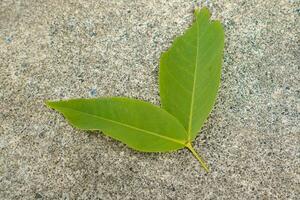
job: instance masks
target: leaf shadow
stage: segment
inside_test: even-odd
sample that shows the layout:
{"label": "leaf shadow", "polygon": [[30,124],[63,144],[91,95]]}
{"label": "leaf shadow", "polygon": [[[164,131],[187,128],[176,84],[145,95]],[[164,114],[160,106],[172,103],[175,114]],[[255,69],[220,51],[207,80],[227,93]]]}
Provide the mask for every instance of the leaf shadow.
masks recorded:
{"label": "leaf shadow", "polygon": [[152,163],[167,159],[171,162],[180,162],[180,160],[184,160],[184,158],[189,152],[185,149],[184,148],[176,151],[168,152],[144,152],[136,150],[119,141],[112,138],[103,134],[101,131],[96,131],[84,130],[83,133],[88,135],[91,139],[96,140],[100,140],[105,143],[106,146],[107,144],[107,152],[109,151],[108,149],[113,149],[117,154],[124,153],[126,158],[133,157],[137,157],[139,161],[144,162]]}

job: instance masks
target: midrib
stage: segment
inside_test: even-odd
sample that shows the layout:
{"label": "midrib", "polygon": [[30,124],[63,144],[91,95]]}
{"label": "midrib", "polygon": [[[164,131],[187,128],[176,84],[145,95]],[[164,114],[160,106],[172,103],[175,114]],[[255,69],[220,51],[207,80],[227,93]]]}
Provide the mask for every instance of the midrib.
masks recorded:
{"label": "midrib", "polygon": [[113,123],[118,124],[118,125],[133,129],[134,130],[135,130],[150,134],[151,135],[162,138],[163,139],[171,141],[178,144],[186,146],[185,145],[185,141],[182,141],[178,140],[165,136],[159,134],[151,131],[149,131],[132,126],[124,123],[109,119],[92,114],[84,112],[71,108],[60,107],[58,108],[74,111],[72,112],[77,112],[83,114],[91,116],[95,118],[99,119]]}
{"label": "midrib", "polygon": [[195,88],[196,84],[196,80],[197,76],[196,75],[198,64],[199,48],[199,24],[198,20],[196,20],[197,36],[197,47],[195,63],[196,63],[195,66],[194,72],[193,87],[192,92],[191,96],[192,95],[190,107],[189,121],[188,130],[188,141],[192,140],[191,139],[191,131],[193,111],[194,101]]}

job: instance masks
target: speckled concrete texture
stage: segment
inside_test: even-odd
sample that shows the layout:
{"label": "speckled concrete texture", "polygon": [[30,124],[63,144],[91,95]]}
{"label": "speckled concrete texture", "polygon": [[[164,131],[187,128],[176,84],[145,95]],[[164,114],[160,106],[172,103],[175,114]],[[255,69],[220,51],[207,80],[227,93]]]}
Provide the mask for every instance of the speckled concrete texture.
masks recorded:
{"label": "speckled concrete texture", "polygon": [[194,144],[197,151],[201,153],[213,170],[207,175],[187,149],[165,154],[149,154],[136,152],[122,144],[97,133],[79,131],[68,125],[61,115],[46,107],[43,101],[83,97],[126,96],[142,99],[159,105],[158,76],[158,63],[160,54],[170,46],[174,37],[178,36],[191,24],[193,9],[200,2],[189,0],[110,0],[88,1],[80,0],[70,1],[0,0],[0,192],[0,199],[100,199],[104,200],[155,199],[161,200],[236,199],[300,199],[300,193],[300,80],[299,76],[300,54],[300,0],[219,0],[206,2],[213,12],[213,17],[221,20],[225,27],[226,41],[222,79],[222,83],[215,108]]}

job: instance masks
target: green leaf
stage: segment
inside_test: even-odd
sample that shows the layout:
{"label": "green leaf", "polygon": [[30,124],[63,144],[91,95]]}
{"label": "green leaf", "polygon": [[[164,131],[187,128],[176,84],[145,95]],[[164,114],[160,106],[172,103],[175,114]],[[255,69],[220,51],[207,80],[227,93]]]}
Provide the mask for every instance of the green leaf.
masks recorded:
{"label": "green leaf", "polygon": [[67,101],[47,102],[48,106],[62,113],[71,124],[78,128],[86,130],[101,130],[105,134],[126,144],[130,147],[137,150],[147,152],[163,152],[176,150],[184,147],[188,148],[201,164],[206,171],[209,171],[207,166],[193,148],[191,143],[194,138],[208,116],[213,106],[216,96],[220,81],[221,72],[222,54],[224,46],[224,34],[222,26],[219,21],[210,21],[210,12],[205,8],[200,10],[195,11],[195,21],[191,27],[186,31],[184,35],[177,38],[171,48],[162,55],[160,62],[160,92],[163,109],[146,102],[125,98],[76,99]]}
{"label": "green leaf", "polygon": [[105,134],[126,144],[130,147],[137,150],[147,152],[161,152],[177,150],[184,147],[187,140],[187,134],[184,128],[177,119],[162,109],[149,103],[137,100],[125,98],[101,98],[99,99],[78,99],[63,101],[51,102],[47,102],[48,106],[62,113],[71,124],[78,128],[86,130],[101,130]]}
{"label": "green leaf", "polygon": [[160,71],[159,75],[161,103],[163,108],[176,117],[184,126],[188,133],[188,140],[192,141],[196,136],[212,109],[214,104],[219,86],[221,73],[221,68],[224,44],[224,33],[222,25],[219,21],[211,21],[209,10],[206,8],[195,11],[195,20],[191,27],[181,36],[175,39],[174,43],[168,51],[162,54],[160,62]]}

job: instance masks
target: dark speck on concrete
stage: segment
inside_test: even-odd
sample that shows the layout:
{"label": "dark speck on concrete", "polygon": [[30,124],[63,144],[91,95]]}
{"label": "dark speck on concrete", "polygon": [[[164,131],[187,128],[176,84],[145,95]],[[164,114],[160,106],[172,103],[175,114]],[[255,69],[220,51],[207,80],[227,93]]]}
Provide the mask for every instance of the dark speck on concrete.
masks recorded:
{"label": "dark speck on concrete", "polygon": [[35,199],[40,199],[44,197],[40,194],[38,193],[37,193],[35,193]]}
{"label": "dark speck on concrete", "polygon": [[24,68],[26,68],[30,65],[27,63],[21,63],[21,67]]}
{"label": "dark speck on concrete", "polygon": [[5,41],[8,45],[9,44],[12,42],[12,37],[8,36],[6,38],[5,36]]}
{"label": "dark speck on concrete", "polygon": [[97,90],[94,88],[90,90],[90,96],[95,97],[97,94]]}

